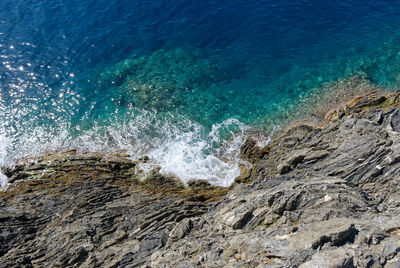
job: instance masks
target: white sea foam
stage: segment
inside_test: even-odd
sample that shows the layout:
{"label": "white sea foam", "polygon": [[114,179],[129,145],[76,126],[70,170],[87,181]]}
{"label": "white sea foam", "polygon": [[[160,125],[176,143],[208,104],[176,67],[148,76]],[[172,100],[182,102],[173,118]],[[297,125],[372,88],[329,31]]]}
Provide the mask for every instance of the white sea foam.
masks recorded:
{"label": "white sea foam", "polygon": [[[106,152],[121,150],[130,154],[133,160],[145,155],[150,156],[150,161],[140,167],[146,172],[157,166],[161,166],[161,173],[174,175],[186,182],[191,179],[202,179],[210,181],[213,185],[229,186],[240,173],[239,165],[243,163],[238,156],[240,148],[246,137],[247,126],[235,119],[229,119],[219,124],[214,124],[209,132],[204,126],[184,118],[178,118],[174,114],[160,119],[156,113],[144,112],[139,116],[131,117],[131,120],[119,119],[104,126],[96,124],[88,129],[82,131],[80,127],[71,128],[70,123],[61,123],[54,127],[36,127],[12,138],[0,134],[0,164],[10,164],[15,160],[28,156],[35,156],[49,151],[72,147],[83,150]],[[5,176],[1,175],[2,186],[6,184]]]}
{"label": "white sea foam", "polygon": [[[6,137],[5,133],[1,133],[0,131],[0,166],[2,166],[7,163],[6,162],[7,149],[10,143],[10,139]],[[7,187],[7,177],[3,174],[0,171],[0,186],[3,188]]]}
{"label": "white sea foam", "polygon": [[[185,182],[191,179],[204,179],[215,185],[228,186],[233,182],[234,178],[240,175],[239,160],[238,155],[240,147],[245,138],[244,132],[248,127],[234,119],[229,119],[220,124],[213,124],[212,131],[205,136],[202,133],[201,127],[196,128],[194,131],[182,133],[176,137],[172,137],[160,146],[150,151],[148,154],[153,161],[149,164],[143,165],[143,168],[149,170],[148,166],[157,165],[161,166],[161,173],[170,174],[175,175]],[[229,134],[228,139],[222,140],[220,131],[228,129]],[[237,133],[229,129],[232,125],[239,130]],[[212,143],[221,143],[216,149],[212,147]]]}

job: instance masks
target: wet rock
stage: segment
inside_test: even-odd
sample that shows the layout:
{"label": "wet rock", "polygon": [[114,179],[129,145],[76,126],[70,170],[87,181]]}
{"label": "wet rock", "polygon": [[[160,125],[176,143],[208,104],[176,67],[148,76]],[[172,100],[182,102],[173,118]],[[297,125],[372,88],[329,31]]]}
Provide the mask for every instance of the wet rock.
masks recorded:
{"label": "wet rock", "polygon": [[256,141],[250,137],[242,144],[240,151],[240,157],[245,160],[253,164],[257,162],[262,159],[265,155],[269,153],[269,147],[267,146],[263,147],[259,147]]}

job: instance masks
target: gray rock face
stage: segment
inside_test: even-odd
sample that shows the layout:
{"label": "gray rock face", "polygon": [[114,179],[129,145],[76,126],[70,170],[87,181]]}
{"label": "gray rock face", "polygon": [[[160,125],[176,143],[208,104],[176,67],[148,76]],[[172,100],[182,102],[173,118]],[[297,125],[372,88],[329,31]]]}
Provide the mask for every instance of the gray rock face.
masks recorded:
{"label": "gray rock face", "polygon": [[400,196],[399,177],[400,159],[398,155],[400,122],[396,119],[400,113],[398,106],[399,92],[388,96],[374,95],[363,97],[351,105],[329,114],[330,119],[321,127],[309,125],[296,125],[275,139],[266,148],[254,149],[249,148],[251,143],[247,143],[243,154],[249,153],[247,158],[255,156],[254,151],[263,151],[256,159],[252,158],[253,167],[247,180],[253,183],[238,185],[202,217],[206,221],[200,226],[194,226],[191,232],[182,239],[165,248],[158,249],[152,256],[151,267],[223,267],[395,267],[399,261],[400,225]]}
{"label": "gray rock face", "polygon": [[176,179],[163,176],[155,172],[142,182],[135,178],[135,168],[137,163],[119,155],[104,155],[92,153],[80,153],[73,150],[43,156],[37,159],[26,160],[11,167],[3,168],[4,172],[15,181],[8,191],[0,192],[0,267],[137,267],[149,262],[151,254],[158,248],[164,247],[169,239],[181,239],[192,227],[192,218],[206,213],[210,204],[207,200],[217,198],[226,193],[226,189],[215,187],[205,183],[197,183],[195,190],[184,186]]}
{"label": "gray rock face", "polygon": [[354,268],[352,253],[341,248],[336,248],[338,249],[328,250],[316,253],[313,255],[311,260],[300,265],[299,268],[318,268],[322,267],[331,268]]}
{"label": "gray rock face", "polygon": [[373,94],[359,98],[352,103],[328,114],[325,123],[320,126],[299,124],[290,128],[263,148],[257,148],[256,142],[250,140],[243,145],[242,157],[252,163],[252,168],[236,184],[229,189],[214,187],[203,181],[192,181],[185,187],[175,179],[155,172],[144,182],[135,179],[137,162],[131,161],[122,156],[106,156],[97,154],[69,152],[49,155],[33,160],[27,160],[10,167],[4,167],[2,171],[14,181],[10,190],[0,193],[0,267],[47,267],[51,266],[70,267],[326,267],[399,267],[400,259],[400,130],[400,92],[385,95]]}

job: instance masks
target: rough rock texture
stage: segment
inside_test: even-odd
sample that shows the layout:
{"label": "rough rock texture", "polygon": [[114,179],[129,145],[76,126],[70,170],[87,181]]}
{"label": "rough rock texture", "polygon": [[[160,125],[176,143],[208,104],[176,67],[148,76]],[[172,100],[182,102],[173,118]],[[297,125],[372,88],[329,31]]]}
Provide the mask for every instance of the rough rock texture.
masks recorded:
{"label": "rough rock texture", "polygon": [[253,164],[244,181],[213,206],[207,214],[194,221],[190,232],[185,237],[166,247],[159,249],[152,255],[151,266],[158,267],[346,267],[400,267],[400,178],[400,126],[399,91],[385,95],[375,93],[356,99],[351,103],[327,114],[325,123],[321,126],[298,124],[291,127],[264,148],[256,148],[255,142],[250,140],[243,145],[242,152],[245,159],[250,159]]}
{"label": "rough rock texture", "polygon": [[258,148],[256,143],[250,139],[243,145],[241,156],[252,164],[252,168],[244,172],[230,189],[214,187],[203,181],[192,181],[186,187],[173,178],[161,175],[156,170],[143,182],[136,179],[138,161],[131,161],[120,155],[80,154],[73,151],[47,155],[37,159],[23,161],[11,167],[4,167],[2,171],[14,181],[10,190],[0,193],[0,267],[16,266],[105,267],[303,267],[400,267],[400,92],[376,93],[357,98],[350,103],[327,114],[323,125],[297,123],[289,128],[264,148]]}
{"label": "rough rock texture", "polygon": [[8,191],[0,192],[0,267],[69,267],[73,266],[92,267],[135,267],[145,264],[149,259],[152,252],[166,244],[171,230],[177,238],[183,237],[185,232],[176,227],[177,223],[185,222],[185,219],[202,215],[207,211],[211,201],[216,200],[226,193],[226,189],[212,186],[203,181],[190,181],[191,188],[183,185],[176,179],[163,176],[156,172],[149,175],[145,181],[139,181],[135,176],[135,170],[138,163],[130,160],[121,155],[105,155],[93,153],[78,153],[74,150],[41,156],[36,159],[25,160],[11,167],[4,167],[3,172],[14,182]]}

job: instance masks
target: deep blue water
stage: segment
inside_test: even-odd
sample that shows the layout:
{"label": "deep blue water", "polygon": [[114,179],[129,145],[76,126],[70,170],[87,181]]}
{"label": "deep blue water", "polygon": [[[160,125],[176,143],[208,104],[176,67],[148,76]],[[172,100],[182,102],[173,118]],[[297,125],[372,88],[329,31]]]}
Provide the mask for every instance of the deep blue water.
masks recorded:
{"label": "deep blue water", "polygon": [[286,1],[191,1],[55,0],[1,0],[0,5],[0,163],[8,164],[21,157],[72,146],[84,149],[108,151],[127,150],[134,157],[146,154],[152,158],[152,165],[161,165],[163,171],[174,174],[185,180],[195,177],[204,178],[221,185],[228,185],[238,173],[237,150],[244,138],[241,134],[255,126],[269,129],[280,125],[281,121],[296,110],[296,104],[313,89],[323,87],[326,83],[361,74],[377,85],[390,89],[400,86],[400,1],[318,1],[314,0]]}

